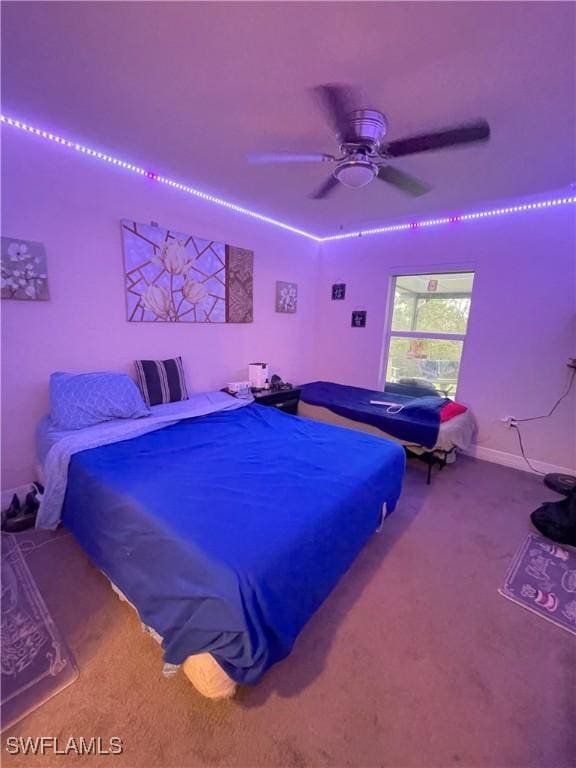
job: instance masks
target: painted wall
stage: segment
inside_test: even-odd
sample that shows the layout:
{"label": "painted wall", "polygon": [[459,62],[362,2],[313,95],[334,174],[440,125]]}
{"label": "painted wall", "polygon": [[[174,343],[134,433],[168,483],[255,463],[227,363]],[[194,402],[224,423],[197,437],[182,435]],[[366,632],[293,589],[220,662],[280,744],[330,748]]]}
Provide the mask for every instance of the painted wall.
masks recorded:
{"label": "painted wall", "polygon": [[[318,263],[318,245],[312,241],[248,219],[90,159],[74,155],[34,137],[7,130],[3,132],[2,205],[2,231],[4,235],[44,242],[47,250],[50,302],[2,301],[2,488],[14,487],[31,479],[34,465],[34,431],[37,420],[48,411],[48,377],[52,371],[118,370],[132,372],[133,359],[183,356],[189,390],[220,388],[228,381],[246,377],[248,361],[268,360],[273,371],[290,381],[302,381],[311,377],[312,329],[315,323],[314,297]],[[142,324],[126,322],[120,219],[126,217],[141,222],[157,221],[161,225],[255,250],[254,299],[254,323],[245,325]],[[276,314],[274,307],[275,280],[296,281],[299,285],[299,306],[296,315]]]}
{"label": "painted wall", "polygon": [[[390,275],[399,265],[429,271],[472,266],[476,273],[468,333],[461,365],[458,399],[472,407],[479,425],[478,444],[486,449],[518,454],[517,434],[498,422],[505,415],[520,417],[546,414],[568,381],[567,357],[576,355],[576,236],[573,206],[459,224],[334,242],[323,247],[318,292],[317,374],[319,378],[378,389],[384,333],[387,295]],[[571,394],[550,419],[525,424],[522,429],[528,457],[562,467],[576,467],[576,382]],[[366,329],[350,328],[350,313],[356,307],[368,310]],[[330,285],[339,281],[347,282],[346,301],[330,301]]]}
{"label": "painted wall", "polygon": [[[2,301],[2,488],[25,483],[34,472],[34,424],[48,409],[47,381],[53,370],[81,371],[103,369],[131,371],[134,358],[183,356],[190,390],[218,388],[227,381],[245,377],[248,361],[265,358],[282,377],[296,382],[320,378],[378,388],[390,274],[399,266],[432,271],[454,268],[475,268],[476,276],[468,334],[462,362],[458,399],[472,406],[479,425],[478,442],[482,449],[518,454],[517,436],[498,422],[503,415],[530,416],[546,412],[567,383],[566,358],[576,355],[576,238],[573,208],[562,208],[465,224],[341,241],[322,245],[215,207],[18,132],[3,131],[2,233],[46,243],[51,297],[49,302]],[[255,251],[255,321],[249,325],[197,325],[139,324],[126,322],[119,219],[125,217],[144,222],[153,220],[169,227],[247,247]],[[522,427],[529,457],[562,467],[576,467],[576,387],[551,418]],[[299,283],[299,310],[294,316],[274,312],[274,283],[278,278]],[[367,329],[351,329],[350,312],[358,306],[368,310]],[[347,282],[347,301],[331,302],[329,290],[333,281]]]}

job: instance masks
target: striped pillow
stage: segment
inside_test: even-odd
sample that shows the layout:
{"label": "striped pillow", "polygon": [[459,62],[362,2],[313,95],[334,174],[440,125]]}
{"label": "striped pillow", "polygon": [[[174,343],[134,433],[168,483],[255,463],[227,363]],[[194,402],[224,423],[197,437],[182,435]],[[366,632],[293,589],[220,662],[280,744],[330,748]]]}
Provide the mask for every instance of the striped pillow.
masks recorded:
{"label": "striped pillow", "polygon": [[150,406],[178,401],[187,400],[188,396],[181,356],[176,358],[162,361],[144,360],[135,361],[137,375],[139,386],[145,401]]}

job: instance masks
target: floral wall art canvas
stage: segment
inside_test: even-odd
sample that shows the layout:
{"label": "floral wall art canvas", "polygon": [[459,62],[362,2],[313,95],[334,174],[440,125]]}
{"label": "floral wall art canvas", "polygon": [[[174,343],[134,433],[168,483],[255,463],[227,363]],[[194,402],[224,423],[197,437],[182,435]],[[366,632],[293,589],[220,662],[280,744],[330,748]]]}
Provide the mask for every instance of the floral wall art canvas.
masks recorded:
{"label": "floral wall art canvas", "polygon": [[37,300],[49,300],[47,274],[47,265],[45,248],[42,243],[23,240],[18,238],[1,237],[1,299]]}
{"label": "floral wall art canvas", "polygon": [[276,284],[276,312],[285,313],[295,313],[297,309],[297,305],[298,287],[296,283],[277,281]]}
{"label": "floral wall art canvas", "polygon": [[121,223],[123,238],[127,312],[128,321],[135,322],[245,323],[253,320],[253,252],[248,250],[170,230],[151,224],[141,224],[124,219]]}

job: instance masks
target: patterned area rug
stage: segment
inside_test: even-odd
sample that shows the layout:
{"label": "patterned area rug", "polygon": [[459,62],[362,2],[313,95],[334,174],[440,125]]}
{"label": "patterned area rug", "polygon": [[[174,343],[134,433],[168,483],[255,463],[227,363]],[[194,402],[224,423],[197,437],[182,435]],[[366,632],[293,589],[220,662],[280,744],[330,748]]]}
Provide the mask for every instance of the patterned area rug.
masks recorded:
{"label": "patterned area rug", "polygon": [[78,676],[78,669],[70,652],[59,633],[40,594],[18,544],[17,536],[3,533],[1,537],[2,554],[1,573],[2,588],[1,619],[1,729],[9,727],[76,680]]}
{"label": "patterned area rug", "polygon": [[571,633],[576,635],[576,549],[558,544],[531,532],[516,555],[509,569],[503,587],[498,591],[504,596]]}

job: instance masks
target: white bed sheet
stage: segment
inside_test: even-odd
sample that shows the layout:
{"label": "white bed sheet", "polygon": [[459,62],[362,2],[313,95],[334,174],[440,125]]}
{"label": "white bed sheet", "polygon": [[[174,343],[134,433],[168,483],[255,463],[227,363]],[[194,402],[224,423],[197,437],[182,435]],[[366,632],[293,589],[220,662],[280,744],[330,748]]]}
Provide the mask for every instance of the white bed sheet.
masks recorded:
{"label": "white bed sheet", "polygon": [[[55,433],[59,438],[52,444],[42,462],[45,488],[36,520],[36,528],[55,529],[60,523],[62,506],[64,501],[68,476],[68,467],[72,456],[81,451],[131,439],[188,419],[220,411],[233,410],[246,406],[250,401],[233,397],[220,391],[193,394],[187,400],[154,407],[150,415],[144,418],[134,419],[114,419],[82,429]],[[51,434],[46,434],[44,439],[48,440]]]}

